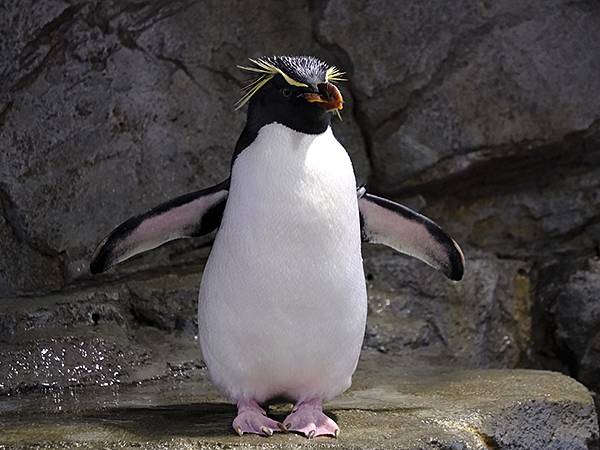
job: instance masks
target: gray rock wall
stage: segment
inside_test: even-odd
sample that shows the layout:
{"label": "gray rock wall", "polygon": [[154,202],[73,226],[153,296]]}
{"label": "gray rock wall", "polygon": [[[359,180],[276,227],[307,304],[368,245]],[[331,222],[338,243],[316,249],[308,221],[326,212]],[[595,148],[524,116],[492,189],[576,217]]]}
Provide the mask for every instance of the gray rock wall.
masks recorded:
{"label": "gray rock wall", "polygon": [[[245,117],[232,109],[246,76],[234,67],[248,58],[265,54],[315,54],[346,70],[350,81],[341,87],[348,106],[334,129],[352,156],[358,176],[378,192],[423,210],[455,235],[465,248],[468,262],[465,282],[455,285],[416,262],[377,248],[365,251],[371,301],[366,345],[382,350],[457,358],[467,364],[484,367],[531,365],[561,369],[598,389],[598,277],[594,259],[600,251],[600,4],[594,0],[410,1],[201,1],[5,1],[0,3],[0,308],[5,308],[0,341],[14,345],[15,310],[30,320],[32,329],[68,327],[59,314],[47,316],[42,305],[48,294],[88,300],[67,300],[63,310],[77,318],[78,329],[117,319],[129,327],[144,326],[191,336],[194,323],[178,328],[194,307],[195,295],[188,282],[170,292],[179,299],[172,303],[148,290],[119,292],[122,305],[106,307],[103,296],[114,279],[130,279],[147,272],[153,277],[201,268],[207,240],[177,243],[126,264],[111,273],[91,280],[86,265],[95,244],[119,222],[171,197],[218,182],[227,176],[230,154]],[[143,361],[136,342],[133,360]]]}

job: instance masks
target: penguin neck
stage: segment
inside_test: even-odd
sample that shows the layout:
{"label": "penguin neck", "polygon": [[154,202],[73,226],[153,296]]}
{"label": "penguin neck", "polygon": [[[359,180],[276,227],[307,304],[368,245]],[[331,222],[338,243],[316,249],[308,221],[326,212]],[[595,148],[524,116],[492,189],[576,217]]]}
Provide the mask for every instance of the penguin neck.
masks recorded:
{"label": "penguin neck", "polygon": [[265,124],[263,123],[259,124],[249,118],[235,145],[235,149],[231,158],[231,162],[230,169],[233,168],[233,164],[240,153],[241,153],[255,141],[260,133],[272,128],[275,127],[283,127],[295,136],[302,136],[303,139],[299,139],[298,144],[300,145],[304,143],[310,142],[319,136],[324,134],[331,133],[331,125],[329,121],[325,124],[321,131],[314,133],[307,133],[297,130],[279,122],[272,122]]}
{"label": "penguin neck", "polygon": [[237,141],[231,161],[231,169],[239,154],[241,153],[257,140],[260,135],[270,134],[273,129],[278,129],[278,140],[281,140],[282,147],[286,147],[292,149],[296,148],[298,151],[302,148],[307,148],[319,137],[327,134],[331,134],[331,127],[327,126],[325,130],[321,133],[316,134],[299,132],[277,122],[273,122],[257,129],[248,123],[246,125]]}
{"label": "penguin neck", "polygon": [[[337,172],[339,168],[337,164],[345,164],[348,157],[342,146],[338,143],[329,127],[322,133],[317,135],[298,132],[284,125],[277,123],[271,123],[261,128],[253,142],[238,155],[232,167],[232,178],[239,175],[242,165],[245,171],[249,171],[263,179],[273,176],[278,180],[271,180],[275,183],[312,178],[317,174],[324,171]],[[339,158],[343,159],[344,163],[340,163]]]}
{"label": "penguin neck", "polygon": [[331,133],[330,127],[327,127],[322,133],[316,134],[299,132],[285,125],[276,122],[265,126],[260,129],[257,135],[257,139],[272,142],[276,142],[279,147],[294,152],[305,152],[317,139],[321,139],[326,134]]}

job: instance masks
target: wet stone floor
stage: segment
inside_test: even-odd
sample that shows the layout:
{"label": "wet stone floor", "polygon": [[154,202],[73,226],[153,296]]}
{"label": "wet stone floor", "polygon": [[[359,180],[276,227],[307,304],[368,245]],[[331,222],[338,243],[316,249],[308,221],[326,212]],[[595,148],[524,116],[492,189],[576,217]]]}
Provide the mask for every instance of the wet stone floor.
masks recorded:
{"label": "wet stone floor", "polygon": [[[211,387],[204,370],[199,370],[191,377],[162,379],[107,387],[50,389],[0,397],[0,449],[58,448],[121,449],[313,448],[452,449],[598,449],[598,423],[591,396],[583,386],[570,378],[553,372],[520,370],[463,370],[411,361],[373,351],[364,351],[352,388],[348,392],[326,405],[325,410],[342,428],[338,439],[323,437],[310,440],[296,434],[278,433],[269,438],[251,435],[237,436],[230,427],[236,411]],[[278,404],[269,407],[270,416],[282,420],[292,405]]]}

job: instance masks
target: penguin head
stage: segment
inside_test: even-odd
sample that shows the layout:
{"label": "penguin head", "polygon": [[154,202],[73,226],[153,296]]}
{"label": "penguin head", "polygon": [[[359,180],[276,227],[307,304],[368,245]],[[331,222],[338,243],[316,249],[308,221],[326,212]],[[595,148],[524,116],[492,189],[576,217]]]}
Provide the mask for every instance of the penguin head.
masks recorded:
{"label": "penguin head", "polygon": [[257,59],[250,59],[252,66],[237,66],[258,75],[244,89],[244,94],[237,105],[238,109],[248,102],[247,126],[257,130],[267,124],[276,122],[302,133],[317,134],[324,132],[330,124],[332,114],[337,113],[343,108],[343,98],[334,83],[343,80],[343,73],[314,57],[308,56],[273,56]]}

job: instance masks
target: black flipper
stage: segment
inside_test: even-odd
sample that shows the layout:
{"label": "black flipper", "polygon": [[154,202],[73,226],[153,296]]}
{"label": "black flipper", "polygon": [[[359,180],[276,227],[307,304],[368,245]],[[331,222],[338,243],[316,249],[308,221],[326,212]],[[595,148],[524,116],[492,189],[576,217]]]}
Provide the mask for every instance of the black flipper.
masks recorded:
{"label": "black flipper", "polygon": [[229,179],[212,187],[180,196],[164,203],[143,214],[131,218],[120,225],[101,241],[94,252],[90,266],[91,274],[99,273],[135,255],[155,248],[174,239],[201,236],[211,232],[218,228],[221,222],[229,191]]}
{"label": "black flipper", "polygon": [[464,272],[464,256],[458,244],[443,230],[435,223],[426,217],[406,207],[392,201],[366,193],[366,188],[360,187],[357,191],[361,223],[361,233],[363,242],[383,244],[403,253],[419,259],[431,266],[442,271],[451,280],[461,280]]}

